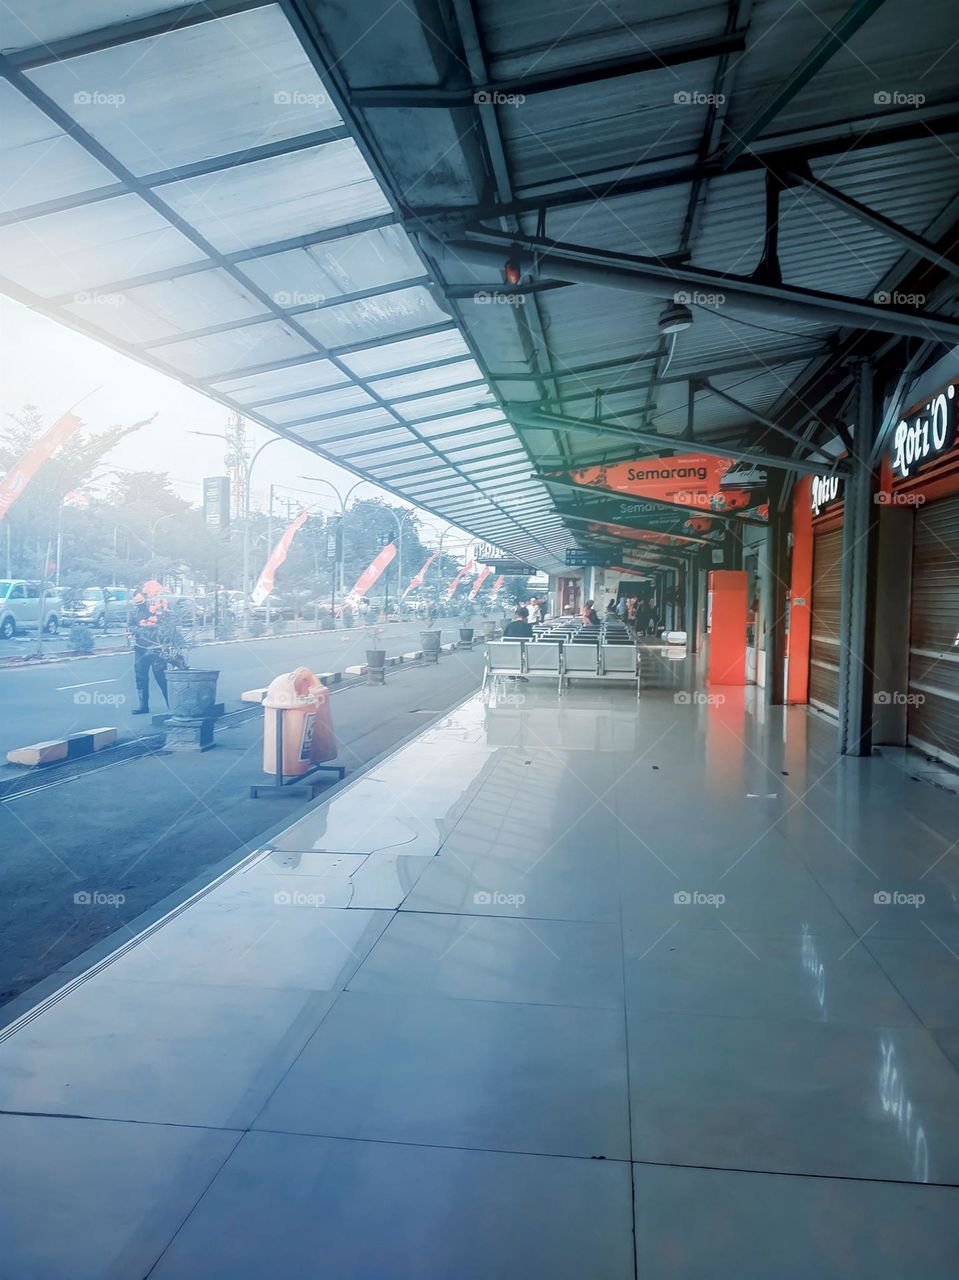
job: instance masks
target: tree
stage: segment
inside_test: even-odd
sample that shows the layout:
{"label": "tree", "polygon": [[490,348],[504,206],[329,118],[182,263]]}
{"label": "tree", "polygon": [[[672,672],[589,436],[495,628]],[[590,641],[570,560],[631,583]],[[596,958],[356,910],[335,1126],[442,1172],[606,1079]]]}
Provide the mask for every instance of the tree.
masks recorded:
{"label": "tree", "polygon": [[[90,482],[98,465],[120,441],[144,424],[138,423],[131,426],[114,425],[91,435],[80,431],[62,445],[55,455],[44,462],[4,520],[0,550],[9,576],[42,577],[46,570],[46,549],[55,543],[63,498],[72,490],[79,489]],[[27,404],[19,412],[11,413],[0,437],[0,471],[6,472],[31,448],[50,426],[35,405]]]}

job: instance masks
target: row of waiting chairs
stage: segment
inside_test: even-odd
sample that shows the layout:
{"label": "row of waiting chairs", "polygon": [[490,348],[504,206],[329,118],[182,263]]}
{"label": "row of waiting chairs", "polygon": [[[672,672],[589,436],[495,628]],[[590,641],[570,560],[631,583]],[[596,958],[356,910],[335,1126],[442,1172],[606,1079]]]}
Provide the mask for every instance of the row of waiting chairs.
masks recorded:
{"label": "row of waiting chairs", "polygon": [[638,697],[640,688],[639,651],[634,644],[624,645],[612,642],[598,643],[556,643],[555,639],[502,640],[487,642],[483,684],[484,691],[490,681],[498,677],[555,678],[560,692],[574,678],[579,679],[635,682]]}

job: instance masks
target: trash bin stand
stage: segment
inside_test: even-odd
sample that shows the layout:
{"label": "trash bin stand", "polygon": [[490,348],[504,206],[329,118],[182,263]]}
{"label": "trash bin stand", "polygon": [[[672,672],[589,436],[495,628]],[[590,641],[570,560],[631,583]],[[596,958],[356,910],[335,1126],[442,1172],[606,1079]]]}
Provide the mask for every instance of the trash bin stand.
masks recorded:
{"label": "trash bin stand", "polygon": [[320,772],[336,774],[337,780],[341,780],[345,777],[346,767],[320,763],[316,764],[307,772],[284,780],[283,765],[283,718],[286,708],[272,708],[279,718],[276,733],[276,770],[274,782],[266,784],[255,784],[250,786],[250,798],[257,798],[262,794],[274,795],[289,794],[301,786],[308,791],[311,799],[315,797],[316,791],[322,784],[321,780],[309,781],[312,776]]}

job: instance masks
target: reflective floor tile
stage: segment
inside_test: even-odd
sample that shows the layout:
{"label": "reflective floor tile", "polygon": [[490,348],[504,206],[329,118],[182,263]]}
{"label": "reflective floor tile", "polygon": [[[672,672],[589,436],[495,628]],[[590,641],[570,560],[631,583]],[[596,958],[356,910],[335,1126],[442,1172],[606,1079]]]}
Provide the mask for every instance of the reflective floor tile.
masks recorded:
{"label": "reflective floor tile", "polygon": [[959,1027],[959,953],[942,939],[927,934],[925,938],[891,939],[867,937],[864,944],[925,1025],[936,1028]]}
{"label": "reflective floor tile", "polygon": [[268,851],[242,871],[232,876],[202,900],[204,905],[263,906],[288,901],[293,906],[393,910],[399,907],[424,871],[434,859],[430,856],[389,853],[367,854],[332,854]]}
{"label": "reflective floor tile", "polygon": [[625,1029],[621,1011],[403,997],[344,992],[256,1122],[256,1128],[301,1133],[544,1154],[629,1159]]}
{"label": "reflective floor tile", "polygon": [[275,840],[274,847],[289,850],[368,853],[383,850],[432,855],[455,825],[461,813],[461,790],[450,790],[446,784],[431,789],[412,776],[405,779],[378,779],[369,774],[329,801],[313,809]]}
{"label": "reflective floor tile", "polygon": [[195,1280],[199,1277],[259,1280],[272,1275],[287,1280],[317,1280],[319,1274],[345,1280],[529,1280],[532,1276],[563,1280],[633,1280],[630,1168],[622,1163],[456,1150],[251,1132],[243,1140],[151,1275],[151,1280]]}
{"label": "reflective floor tile", "polygon": [[675,1013],[768,1018],[794,1018],[877,1026],[916,1026],[916,1016],[870,954],[853,940],[816,936],[804,931],[785,937],[717,929],[700,929],[689,923],[666,926],[634,926],[625,931],[627,1006],[633,1009]]}
{"label": "reflective floor tile", "polygon": [[623,1008],[622,957],[619,927],[601,923],[474,917],[404,912],[396,915],[350,983],[351,990],[443,995],[456,998],[608,1008]]}
{"label": "reflective floor tile", "polygon": [[402,906],[408,911],[434,911],[470,915],[495,915],[553,919],[619,921],[619,897],[616,880],[616,859],[614,854],[593,849],[588,857],[561,851],[546,852],[532,861],[526,855],[518,859],[507,849],[491,855],[462,857],[444,849],[430,864]]}
{"label": "reflective floor tile", "polygon": [[83,983],[0,1044],[0,1110],[50,1113],[176,1124],[239,1128],[251,1123],[328,1010],[334,996],[310,992],[109,981],[101,976]]}
{"label": "reflective floor tile", "polygon": [[955,1229],[959,1192],[955,1188],[696,1169],[636,1165],[635,1170],[637,1272],[645,1280],[831,1280],[901,1280],[910,1274],[928,1280],[952,1280],[959,1272],[959,1236]]}
{"label": "reflective floor tile", "polygon": [[687,1016],[630,1012],[628,1016],[634,1159],[649,1162],[908,1181],[955,1182],[959,1177],[959,1078],[927,1031],[921,1028],[864,1028],[799,1020]]}
{"label": "reflective floor tile", "polygon": [[285,882],[271,898],[256,905],[204,905],[201,900],[126,953],[110,969],[115,981],[167,982],[270,988],[295,988],[324,991],[341,989],[390,919],[390,912],[332,909],[322,903],[294,897],[294,886]]}
{"label": "reflective floor tile", "polygon": [[14,1280],[125,1280],[146,1275],[235,1146],[240,1134],[164,1125],[131,1124],[35,1116],[5,1115],[0,1116],[0,1251],[0,1273]]}

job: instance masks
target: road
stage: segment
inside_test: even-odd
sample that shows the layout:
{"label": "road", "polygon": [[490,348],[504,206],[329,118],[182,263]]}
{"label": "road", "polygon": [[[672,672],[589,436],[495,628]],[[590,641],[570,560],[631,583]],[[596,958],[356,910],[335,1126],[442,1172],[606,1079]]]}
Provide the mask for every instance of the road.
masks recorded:
{"label": "road", "polygon": [[[88,948],[115,949],[143,924],[143,913],[161,915],[187,897],[191,880],[210,881],[219,862],[232,864],[260,844],[264,831],[293,821],[308,802],[293,794],[250,799],[249,784],[262,781],[262,719],[258,715],[217,733],[216,749],[209,752],[159,752],[124,761],[0,802],[0,1007],[0,1025],[92,962]],[[389,669],[385,686],[350,685],[336,688],[330,701],[340,754],[350,776],[477,689],[484,656],[479,648],[442,656],[438,665],[411,664]],[[28,726],[34,741],[75,711],[69,691],[52,687],[88,681],[87,688],[130,690],[129,659],[104,658],[36,670],[0,673],[0,688],[16,691],[20,737]],[[320,668],[363,658],[365,637],[311,637],[311,652],[290,638],[197,651],[192,661],[215,661],[222,671],[228,698],[305,659]],[[413,630],[395,627],[385,645],[392,652],[412,649]],[[104,712],[118,708],[79,706],[90,721],[113,722]],[[37,701],[41,717],[30,714],[29,699]],[[113,684],[91,685],[90,680],[112,680]]]}
{"label": "road", "polygon": [[[131,653],[98,655],[32,666],[0,667],[0,752],[4,759],[8,750],[85,729],[116,724],[125,737],[150,730],[150,717],[131,717],[136,702]],[[317,673],[362,663],[373,632],[369,627],[198,646],[188,654],[189,666],[219,669],[218,699],[235,705],[244,689],[266,685],[276,675],[305,664]],[[385,648],[389,656],[420,649],[422,624],[414,621],[383,626],[376,646]],[[458,620],[441,619],[444,643],[458,638]],[[165,709],[155,685],[151,692],[151,709],[158,712]]]}

